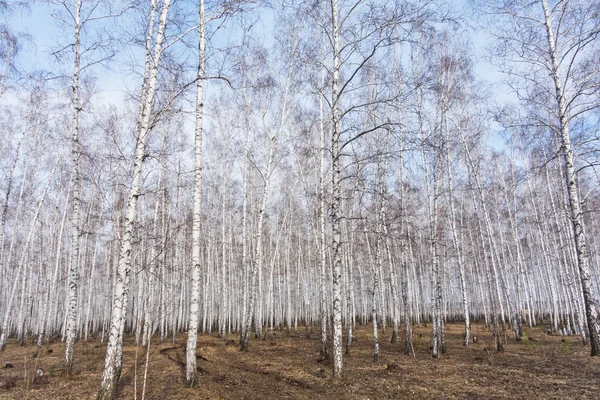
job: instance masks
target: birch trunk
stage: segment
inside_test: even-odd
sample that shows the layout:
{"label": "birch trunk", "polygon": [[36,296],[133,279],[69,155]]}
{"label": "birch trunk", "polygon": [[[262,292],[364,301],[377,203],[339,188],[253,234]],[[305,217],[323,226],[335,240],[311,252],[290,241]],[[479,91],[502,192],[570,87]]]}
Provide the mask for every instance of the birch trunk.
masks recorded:
{"label": "birch trunk", "polygon": [[470,341],[470,318],[468,302],[468,291],[465,276],[465,271],[463,259],[462,250],[459,245],[456,223],[456,215],[453,192],[452,167],[452,163],[450,157],[450,147],[449,143],[450,135],[448,127],[447,115],[444,109],[444,124],[446,135],[446,165],[448,185],[448,200],[450,217],[449,217],[451,226],[453,246],[456,253],[459,273],[459,278],[461,293],[465,328],[464,331],[464,346],[468,346]]}
{"label": "birch trunk", "polygon": [[600,356],[600,325],[597,311],[598,305],[592,295],[590,271],[586,238],[583,225],[582,211],[579,196],[579,192],[569,129],[569,118],[563,86],[559,72],[559,65],[557,48],[552,25],[552,20],[546,0],[542,0],[541,4],[543,9],[549,55],[552,62],[551,74],[554,84],[560,124],[560,140],[565,172],[569,206],[571,214],[571,220],[574,237],[577,259],[583,294],[591,348],[591,356]]}
{"label": "birch trunk", "polygon": [[[485,228],[489,250],[490,263],[492,271],[492,281],[490,287],[493,287],[495,296],[491,302],[494,315],[496,312],[496,306],[499,308],[501,321],[504,326],[505,317],[497,267],[499,260],[496,251],[496,245],[484,193],[482,182],[477,170],[464,134],[463,130],[459,128],[459,133],[467,158],[468,165],[475,181],[482,213],[482,217],[477,219],[480,225],[482,219],[484,220]],[[495,315],[493,319],[495,332],[496,346],[500,352],[502,349],[502,345],[499,339],[500,334],[497,330],[498,324],[498,319]],[[480,226],[480,232],[482,236],[482,245],[486,242],[483,240],[484,230]],[[476,209],[475,198],[474,205]]]}
{"label": "birch trunk", "polygon": [[[323,95],[319,94],[319,118],[320,142],[319,165],[319,181],[318,185],[319,195],[318,211],[319,217],[319,259],[320,271],[319,275],[320,293],[320,329],[321,355],[324,360],[329,359],[329,352],[327,346],[327,321],[328,317],[327,294],[328,287],[326,277],[326,239],[325,192],[325,131],[324,122]],[[323,87],[325,83],[325,70],[323,67],[321,75],[321,83]]]}
{"label": "birch trunk", "polygon": [[545,229],[545,220],[543,223],[541,214],[538,210],[536,199],[530,180],[528,180],[528,186],[530,194],[530,200],[534,214],[541,250],[541,256],[544,262],[544,269],[545,273],[543,275],[546,279],[550,288],[549,292],[551,301],[551,319],[552,331],[556,331],[558,328],[558,301],[557,297],[558,293],[555,285],[554,278],[551,272],[552,264],[549,258],[549,249],[546,243],[546,238],[543,232],[542,225]]}
{"label": "birch trunk", "polygon": [[515,340],[518,342],[522,340],[523,330],[522,326],[523,322],[523,315],[522,311],[523,307],[523,300],[522,298],[524,289],[523,280],[523,265],[524,265],[521,245],[519,239],[519,232],[516,220],[517,201],[516,200],[516,187],[514,169],[511,165],[511,177],[513,189],[512,203],[508,196],[508,187],[502,178],[504,189],[505,200],[508,210],[509,223],[513,237],[513,243],[516,253],[516,258],[514,262],[516,265],[516,276],[517,284],[516,291],[517,293],[516,308],[514,317],[515,321],[514,326]]}
{"label": "birch trunk", "polygon": [[[22,141],[23,139],[22,137],[17,144],[17,146],[8,177],[8,180],[4,197],[4,200],[1,214],[0,215],[0,249],[4,250],[5,236],[5,226],[8,208],[8,205],[12,188],[12,185],[16,168],[18,163]],[[4,261],[4,254],[0,261]]]}
{"label": "birch trunk", "polygon": [[[30,244],[33,239],[35,233],[37,221],[40,213],[40,210],[46,197],[50,185],[48,184],[44,190],[39,200],[33,217],[31,221],[27,237],[22,250],[22,254],[19,262],[7,304],[2,326],[2,330],[0,336],[0,351],[4,351],[6,347],[6,343],[8,334],[8,329],[13,302],[15,297],[21,272],[25,268],[27,252]],[[56,164],[50,173],[51,178],[53,176],[56,166]]]}
{"label": "birch trunk", "polygon": [[[422,101],[421,92],[417,93],[418,108],[419,129],[422,139],[422,154],[425,177],[427,200],[427,213],[429,226],[428,239],[431,258],[432,300],[432,307],[431,311],[432,323],[431,354],[433,358],[438,358],[442,350],[442,312],[441,289],[441,281],[439,259],[438,228],[438,204],[439,182],[437,169],[439,156],[437,153],[433,155],[433,169],[430,176],[429,157],[427,156],[425,131],[423,126]],[[436,139],[437,133],[434,131],[434,145],[438,142]]]}
{"label": "birch trunk", "polygon": [[191,298],[189,318],[188,335],[186,350],[186,385],[192,387],[198,383],[198,377],[196,363],[196,349],[199,313],[200,287],[200,270],[201,226],[202,221],[201,214],[202,186],[202,141],[203,101],[205,70],[205,33],[204,10],[204,0],[200,0],[198,19],[199,23],[198,32],[198,69],[196,93],[195,155],[193,207],[192,246],[192,275]]}
{"label": "birch trunk", "polygon": [[81,12],[81,0],[76,0],[74,17],[75,21],[74,48],[74,69],[71,87],[71,98],[72,115],[71,128],[72,150],[71,183],[72,187],[71,218],[71,224],[69,276],[69,302],[67,318],[67,330],[63,368],[63,373],[71,376],[73,368],[74,344],[76,337],[76,323],[78,299],[78,286],[80,219],[81,200],[80,179],[80,160],[81,154],[79,138],[79,115],[81,108],[79,96],[80,54]]}
{"label": "birch trunk", "polygon": [[404,326],[404,348],[403,353],[407,356],[412,348],[412,331],[410,313],[411,315],[411,297],[409,291],[409,285],[411,272],[408,263],[408,258],[406,249],[407,243],[410,243],[408,224],[406,213],[404,183],[404,132],[403,129],[400,133],[399,163],[400,219],[400,263],[402,268],[403,274],[401,285],[401,290],[403,302]]}
{"label": "birch trunk", "polygon": [[339,99],[340,60],[339,39],[338,0],[331,0],[331,12],[333,47],[333,66],[331,107],[332,127],[332,189],[333,193],[332,206],[332,248],[333,254],[332,258],[333,264],[332,268],[333,316],[333,377],[340,377],[342,372],[342,331],[341,288],[342,263],[341,254],[341,182],[340,159],[340,130]]}
{"label": "birch trunk", "polygon": [[373,272],[372,312],[373,327],[374,343],[374,351],[373,356],[375,362],[379,359],[379,348],[378,325],[378,298],[380,282],[381,258],[381,223],[382,215],[384,212],[383,200],[381,200],[380,208],[378,213],[377,222],[374,260],[372,274]]}
{"label": "birch trunk", "polygon": [[48,318],[49,320],[51,294],[55,292],[56,283],[58,278],[58,273],[60,264],[62,247],[62,241],[69,203],[70,195],[70,184],[67,192],[65,202],[65,206],[59,229],[56,247],[55,264],[52,280],[48,286],[48,290],[45,297],[44,305],[42,309],[41,316],[42,320],[35,351],[34,356],[37,357],[40,348],[42,344],[43,338],[46,333]]}
{"label": "birch trunk", "polygon": [[[154,211],[153,234],[153,243],[148,267],[147,282],[146,281],[147,292],[144,301],[144,316],[143,320],[144,324],[142,336],[142,347],[145,347],[152,334],[153,320],[155,317],[155,295],[154,280],[156,273],[156,265],[158,262],[158,257],[156,253],[156,247],[160,245],[158,238],[159,232],[159,220],[161,205],[163,208],[163,217],[165,213],[164,206],[166,201],[163,186],[164,167],[160,167],[159,174],[157,180],[157,190],[158,192]],[[166,145],[169,129],[167,128],[164,133],[161,148],[161,155],[165,152]]]}
{"label": "birch trunk", "polygon": [[[245,317],[242,321],[242,327],[240,335],[240,350],[244,352],[248,350],[251,329],[258,289],[257,286],[257,280],[261,274],[262,268],[262,235],[265,211],[269,194],[271,176],[274,168],[274,159],[277,139],[282,133],[287,116],[288,108],[288,98],[293,76],[293,67],[299,38],[295,37],[292,46],[282,100],[280,113],[277,126],[275,131],[269,139],[269,151],[266,172],[263,176],[264,184],[261,203],[259,210],[254,246],[255,244],[253,259],[250,266],[250,285],[248,289],[248,302],[245,313]],[[256,322],[262,324],[262,320]]]}
{"label": "birch trunk", "polygon": [[564,229],[561,229],[561,224],[559,218],[559,212],[555,204],[554,195],[550,182],[550,177],[549,168],[545,168],[546,185],[548,190],[548,194],[550,201],[551,209],[554,216],[556,227],[558,231],[558,236],[561,259],[566,281],[567,290],[574,309],[576,321],[580,336],[584,345],[587,344],[587,336],[584,324],[584,317],[580,311],[580,302],[576,294],[575,285],[572,278],[569,266],[569,261],[567,257],[563,235]]}
{"label": "birch trunk", "polygon": [[97,257],[99,239],[96,235],[94,242],[94,250],[91,264],[90,281],[88,292],[87,308],[86,312],[86,316],[84,324],[84,342],[88,342],[88,336],[90,329],[90,322],[94,289],[95,276],[94,276]]}
{"label": "birch trunk", "polygon": [[[115,398],[117,385],[120,377],[120,368],[122,357],[122,337],[126,314],[126,303],[129,290],[128,286],[131,267],[134,223],[136,218],[138,198],[140,189],[143,162],[146,156],[146,145],[151,128],[151,116],[160,58],[162,53],[162,45],[166,28],[168,11],[171,1],[165,0],[160,13],[158,29],[153,51],[151,63],[147,62],[145,68],[149,71],[145,97],[141,99],[141,119],[138,124],[138,129],[133,164],[133,176],[128,199],[123,236],[121,242],[112,311],[112,315],[105,364],[97,400]],[[146,53],[151,52],[150,41],[146,42]],[[151,11],[150,22],[154,17],[154,2]]]}
{"label": "birch trunk", "polygon": [[258,274],[258,269],[262,267],[261,257],[262,245],[262,235],[265,210],[269,192],[269,184],[273,166],[275,147],[275,138],[271,138],[270,146],[264,185],[262,198],[258,216],[257,228],[255,239],[255,248],[250,270],[250,282],[248,290],[248,302],[243,322],[240,340],[240,351],[248,351],[249,342],[256,298],[256,286]]}

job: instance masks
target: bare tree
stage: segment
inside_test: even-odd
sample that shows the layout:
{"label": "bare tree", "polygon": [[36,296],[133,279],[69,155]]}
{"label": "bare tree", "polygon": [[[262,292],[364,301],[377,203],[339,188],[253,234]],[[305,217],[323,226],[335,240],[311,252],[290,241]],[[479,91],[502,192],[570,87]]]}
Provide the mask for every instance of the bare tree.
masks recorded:
{"label": "bare tree", "polygon": [[[272,128],[267,123],[265,117],[262,117],[263,131],[268,133],[268,152],[266,169],[260,173],[263,181],[263,187],[261,200],[259,208],[254,241],[254,254],[250,263],[249,296],[240,335],[240,350],[244,351],[248,350],[249,341],[252,321],[255,313],[257,290],[257,279],[262,268],[263,225],[269,196],[272,176],[275,166],[275,155],[277,147],[277,141],[284,131],[289,111],[289,106],[291,95],[291,88],[294,77],[294,66],[297,53],[299,37],[297,30],[291,27],[291,41],[288,46],[289,54],[286,54],[286,74],[282,82],[275,73],[270,74],[269,80],[273,81],[281,91],[281,105],[275,115],[275,124]],[[259,319],[258,324],[263,324]],[[272,66],[270,72],[274,72]]]}
{"label": "bare tree", "polygon": [[331,60],[329,67],[331,83],[328,103],[331,121],[331,154],[332,196],[331,212],[332,226],[333,337],[333,375],[338,378],[342,372],[342,254],[343,244],[341,223],[344,218],[342,209],[343,149],[365,135],[376,131],[389,125],[389,121],[385,120],[365,130],[348,122],[353,113],[363,111],[374,104],[392,101],[387,95],[376,91],[377,96],[371,99],[358,98],[350,94],[360,89],[367,90],[378,82],[363,85],[360,79],[366,66],[372,65],[384,54],[386,49],[399,40],[394,28],[414,16],[410,7],[405,8],[396,4],[380,5],[372,9],[367,2],[362,0],[351,4],[342,1],[342,8],[337,0],[330,0],[329,22],[323,25],[329,47]]}
{"label": "bare tree", "polygon": [[191,387],[198,382],[196,363],[196,343],[199,313],[200,289],[200,274],[201,226],[202,174],[202,131],[204,99],[205,57],[206,34],[204,0],[200,0],[198,14],[198,71],[196,87],[196,111],[194,153],[194,190],[192,240],[192,280],[190,310],[187,345],[186,350],[186,384]]}
{"label": "bare tree", "polygon": [[142,94],[137,131],[137,137],[133,163],[133,175],[128,197],[123,236],[121,240],[119,259],[113,303],[111,323],[104,369],[98,399],[109,399],[114,397],[121,371],[122,361],[122,345],[127,305],[131,267],[133,231],[136,216],[143,162],[146,156],[146,145],[152,126],[153,109],[159,64],[163,50],[163,43],[167,22],[167,17],[171,1],[164,0],[160,12],[154,45],[152,46],[153,32],[155,13],[158,7],[157,0],[153,0],[148,17],[148,25],[149,29],[145,49],[146,59],[142,87]]}
{"label": "bare tree", "polygon": [[574,244],[585,307],[586,320],[588,327],[592,356],[600,356],[600,326],[597,313],[598,305],[593,296],[591,289],[588,242],[585,234],[575,154],[572,141],[572,128],[576,122],[598,107],[596,93],[600,76],[600,71],[596,62],[592,61],[597,57],[599,45],[597,38],[600,33],[599,5],[592,1],[563,0],[557,1],[538,0],[533,2],[518,1],[507,3],[490,2],[485,9],[492,13],[497,24],[493,34],[498,44],[495,49],[501,66],[511,79],[514,89],[530,109],[525,122],[546,127],[557,139],[563,159],[563,171],[568,199]]}

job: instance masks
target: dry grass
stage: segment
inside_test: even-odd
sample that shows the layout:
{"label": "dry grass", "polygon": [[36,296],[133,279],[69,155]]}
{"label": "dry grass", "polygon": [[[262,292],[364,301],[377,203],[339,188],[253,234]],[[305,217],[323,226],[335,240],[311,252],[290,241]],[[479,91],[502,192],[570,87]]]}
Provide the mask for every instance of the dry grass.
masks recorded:
{"label": "dry grass", "polygon": [[[600,399],[600,359],[589,357],[589,348],[581,345],[578,337],[547,336],[541,329],[533,329],[525,334],[532,339],[517,344],[510,335],[503,353],[484,350],[493,343],[491,334],[481,326],[475,326],[474,331],[479,337],[479,342],[466,348],[461,345],[461,325],[449,325],[447,329],[447,353],[435,361],[429,357],[429,327],[416,327],[413,338],[416,357],[402,355],[399,345],[389,344],[390,330],[382,336],[380,361],[372,362],[372,334],[368,327],[358,327],[352,354],[344,359],[344,376],[338,380],[331,379],[331,366],[318,361],[318,333],[302,329],[290,334],[278,331],[265,340],[252,340],[249,353],[239,352],[237,346],[213,336],[200,336],[198,342],[200,385],[196,388],[185,388],[183,384],[185,335],[179,335],[175,342],[153,343],[150,352],[150,363],[146,399],[318,399],[347,398],[351,399],[448,398],[472,399],[485,398]],[[76,345],[75,374],[71,377],[60,376],[64,344],[54,343],[43,346],[38,359],[32,359],[34,346],[19,347],[14,341],[9,341],[6,352],[0,354],[0,399],[94,399],[97,392],[105,355],[105,344],[94,340]],[[119,388],[119,398],[134,399],[136,348],[128,337],[124,349],[124,366]],[[141,398],[145,352],[140,347],[137,351],[137,399]],[[38,369],[43,371],[42,377],[34,378]],[[6,362],[13,364],[14,368],[5,369]],[[394,368],[388,369],[388,364],[394,364]]]}

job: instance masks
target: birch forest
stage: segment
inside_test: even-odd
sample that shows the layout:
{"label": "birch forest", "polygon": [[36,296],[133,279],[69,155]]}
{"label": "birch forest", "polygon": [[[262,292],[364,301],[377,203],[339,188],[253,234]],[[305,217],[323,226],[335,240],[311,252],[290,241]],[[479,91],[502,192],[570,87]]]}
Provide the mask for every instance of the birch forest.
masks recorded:
{"label": "birch forest", "polygon": [[[592,391],[551,394],[545,384],[537,394],[545,398],[594,398],[600,366],[600,5],[596,0],[299,0],[0,0],[0,397],[29,398],[421,398],[465,398],[490,384],[463,377],[456,392],[444,392],[444,384],[422,383],[431,391],[404,392],[409,369],[419,368],[432,379],[462,356],[467,370],[481,364],[492,381],[516,359],[534,374],[553,364],[560,374],[597,377],[577,384]],[[263,394],[243,366],[280,378]],[[296,355],[307,357],[299,364],[311,379],[284,375]],[[510,376],[499,398],[528,384]],[[276,350],[290,342],[286,360],[275,369]],[[158,379],[167,379],[173,390],[157,390]],[[379,368],[378,381],[359,368]],[[536,348],[540,358],[523,362]]]}

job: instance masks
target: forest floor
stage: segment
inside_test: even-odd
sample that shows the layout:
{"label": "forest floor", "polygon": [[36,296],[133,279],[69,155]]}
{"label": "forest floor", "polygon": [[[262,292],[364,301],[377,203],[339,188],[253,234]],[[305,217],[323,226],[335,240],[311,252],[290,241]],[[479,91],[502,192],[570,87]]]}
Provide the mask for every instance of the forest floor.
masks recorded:
{"label": "forest floor", "polygon": [[[458,324],[447,325],[447,352],[438,359],[432,359],[429,350],[430,327],[413,327],[415,356],[403,356],[400,344],[390,344],[391,329],[380,335],[381,348],[379,361],[373,362],[372,328],[358,326],[350,356],[344,356],[344,370],[342,379],[331,379],[331,364],[319,361],[318,327],[312,333],[303,327],[296,332],[277,331],[265,340],[251,340],[249,352],[238,352],[237,336],[224,339],[200,334],[198,341],[199,386],[191,389],[183,386],[186,335],[180,334],[175,341],[151,342],[145,399],[437,399],[441,398],[474,399],[514,398],[519,399],[600,399],[600,357],[589,357],[589,346],[582,346],[579,337],[548,335],[542,328],[526,329],[524,342],[516,343],[513,336],[507,335],[505,349],[502,353],[486,349],[493,344],[492,334],[481,325],[473,325],[473,331],[478,337],[478,343],[463,348],[461,341],[462,326]],[[60,341],[43,346],[37,359],[32,358],[35,345],[18,346],[14,340],[9,340],[6,350],[0,354],[0,399],[92,399],[96,396],[103,367],[106,344],[93,340],[75,345],[75,374],[68,378],[60,375],[64,346]],[[118,398],[133,399],[137,386],[137,399],[141,399],[144,371],[145,353],[142,348],[136,349],[132,337],[127,337],[124,349],[124,365],[119,387]],[[33,379],[36,370],[43,370],[43,376]]]}

